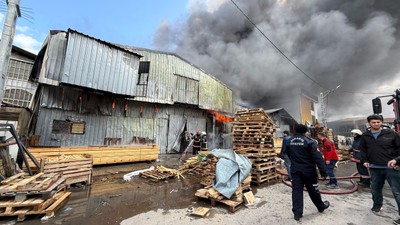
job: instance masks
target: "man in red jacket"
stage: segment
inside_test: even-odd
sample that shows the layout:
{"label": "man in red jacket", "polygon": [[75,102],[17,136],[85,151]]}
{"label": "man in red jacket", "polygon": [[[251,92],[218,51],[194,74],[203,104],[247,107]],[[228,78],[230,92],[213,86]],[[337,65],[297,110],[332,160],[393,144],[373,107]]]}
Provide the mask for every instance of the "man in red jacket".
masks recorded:
{"label": "man in red jacket", "polygon": [[334,145],[327,137],[325,133],[321,132],[319,133],[318,134],[318,138],[322,143],[322,150],[327,168],[328,174],[330,178],[330,182],[326,184],[327,188],[338,188],[337,181],[337,180],[334,174],[334,167],[338,160],[338,156]]}

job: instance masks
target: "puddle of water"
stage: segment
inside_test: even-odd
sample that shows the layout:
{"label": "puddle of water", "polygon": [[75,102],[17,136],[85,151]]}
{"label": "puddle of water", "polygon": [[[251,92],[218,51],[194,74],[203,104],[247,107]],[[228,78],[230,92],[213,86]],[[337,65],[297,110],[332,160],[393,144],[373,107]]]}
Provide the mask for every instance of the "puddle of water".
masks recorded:
{"label": "puddle of water", "polygon": [[[68,201],[64,206],[57,210],[54,217],[45,222],[39,221],[42,216],[28,217],[25,221],[18,223],[22,225],[55,224],[61,224],[65,225],[74,224],[91,224],[95,225],[104,224],[118,224],[125,219],[141,213],[159,209],[164,209],[163,214],[168,214],[170,209],[179,209],[191,207],[195,204],[197,205],[197,199],[194,195],[195,191],[202,187],[198,177],[191,175],[185,175],[185,179],[180,179],[172,178],[164,181],[154,182],[148,180],[140,177],[135,177],[129,182],[125,182],[122,178],[124,174],[137,170],[147,168],[153,165],[163,165],[170,168],[177,168],[179,159],[179,155],[164,155],[159,162],[145,163],[137,163],[109,166],[95,167],[94,174],[97,174],[92,185],[69,190],[73,192]],[[5,220],[0,219],[0,224],[4,221],[10,221],[10,217]],[[204,203],[210,207],[210,204]]]}

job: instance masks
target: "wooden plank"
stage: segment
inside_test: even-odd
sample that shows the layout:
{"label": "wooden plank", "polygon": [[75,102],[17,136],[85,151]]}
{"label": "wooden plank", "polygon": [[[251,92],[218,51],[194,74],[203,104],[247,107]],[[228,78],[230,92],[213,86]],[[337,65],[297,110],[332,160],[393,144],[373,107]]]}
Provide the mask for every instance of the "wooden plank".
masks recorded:
{"label": "wooden plank", "polygon": [[41,211],[41,210],[46,208],[50,206],[52,204],[58,199],[62,196],[63,196],[64,192],[60,192],[58,193],[57,193],[50,198],[43,202],[44,203],[39,204],[35,207],[35,211]]}
{"label": "wooden plank", "polygon": [[155,146],[96,146],[98,147],[90,146],[73,147],[51,148],[29,148],[30,152],[37,158],[52,157],[58,157],[62,155],[74,155],[76,154],[81,155],[85,154],[92,155],[93,159],[93,165],[120,163],[129,162],[150,161],[158,159],[159,151],[159,146],[153,145]]}
{"label": "wooden plank", "polygon": [[48,215],[49,215],[61,206],[71,194],[71,192],[65,192],[60,198],[49,207],[45,210],[47,216]]}
{"label": "wooden plank", "polygon": [[193,212],[190,214],[193,215],[203,217],[207,216],[209,214],[210,210],[210,208],[202,207],[198,207],[196,208],[195,208]]}
{"label": "wooden plank", "polygon": [[53,148],[55,147],[41,148],[33,147],[28,149],[31,153],[42,152],[57,152],[76,151],[102,151],[107,150],[111,151],[128,150],[133,150],[154,149],[159,149],[159,146],[155,145],[148,146],[146,145],[132,145],[128,146],[83,146],[69,147],[65,147]]}
{"label": "wooden plank", "polygon": [[81,171],[92,170],[92,165],[83,166],[81,165],[82,166],[65,167],[66,168],[53,169],[49,170],[45,169],[44,172],[55,172],[65,174],[72,173],[76,171],[77,172]]}
{"label": "wooden plank", "polygon": [[66,162],[62,161],[58,163],[54,164],[47,163],[46,162],[44,166],[46,170],[57,169],[61,169],[67,167],[78,167],[83,165],[83,166],[87,165],[91,165],[92,161],[92,159],[88,160],[86,160],[70,162]]}
{"label": "wooden plank", "polygon": [[8,184],[13,181],[25,175],[23,174],[25,173],[21,173],[14,175],[2,181],[1,180],[1,184],[6,185],[4,184]]}
{"label": "wooden plank", "polygon": [[43,173],[39,173],[39,174],[33,176],[22,180],[23,181],[18,182],[14,184],[9,187],[8,186],[8,190],[13,190],[19,186],[21,186],[25,185],[34,180],[43,175]]}
{"label": "wooden plank", "polygon": [[244,195],[244,199],[246,204],[254,204],[255,200],[255,197],[252,191],[248,191],[250,192],[245,192]]}
{"label": "wooden plank", "polygon": [[43,202],[44,202],[44,200],[40,198],[32,198],[21,202],[17,202],[13,200],[15,199],[9,200],[4,200],[0,201],[0,207],[16,207],[33,206],[39,204]]}

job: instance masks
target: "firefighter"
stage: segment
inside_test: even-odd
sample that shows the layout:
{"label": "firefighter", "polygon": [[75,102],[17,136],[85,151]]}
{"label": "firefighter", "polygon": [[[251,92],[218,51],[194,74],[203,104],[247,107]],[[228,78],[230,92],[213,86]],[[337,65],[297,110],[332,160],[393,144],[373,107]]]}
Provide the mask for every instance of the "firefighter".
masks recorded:
{"label": "firefighter", "polygon": [[321,175],[324,179],[328,176],[325,164],[321,154],[317,150],[317,146],[315,141],[305,136],[308,128],[304,125],[300,124],[295,127],[296,134],[292,136],[287,145],[286,149],[288,156],[291,161],[292,194],[292,210],[294,214],[294,219],[298,222],[303,215],[303,188],[306,187],[312,201],[320,213],[321,213],[330,206],[329,201],[322,201],[320,191],[319,193],[318,176],[316,169],[316,165],[318,167]]}
{"label": "firefighter", "polygon": [[201,141],[200,145],[201,147],[201,151],[207,151],[208,149],[207,137],[207,133],[203,131],[202,133],[201,131]]}
{"label": "firefighter", "polygon": [[193,143],[193,155],[197,155],[198,151],[200,151],[201,147],[201,131],[197,131],[193,138],[194,142]]}
{"label": "firefighter", "polygon": [[361,159],[360,144],[362,133],[362,131],[358,129],[353,129],[351,132],[352,136],[354,137],[354,141],[351,148],[350,147],[349,152],[351,155],[351,161],[355,162],[356,164],[357,170],[360,176],[360,180],[361,181],[357,182],[359,186],[365,187],[369,187],[370,185],[370,179],[368,171],[368,169],[362,164]]}

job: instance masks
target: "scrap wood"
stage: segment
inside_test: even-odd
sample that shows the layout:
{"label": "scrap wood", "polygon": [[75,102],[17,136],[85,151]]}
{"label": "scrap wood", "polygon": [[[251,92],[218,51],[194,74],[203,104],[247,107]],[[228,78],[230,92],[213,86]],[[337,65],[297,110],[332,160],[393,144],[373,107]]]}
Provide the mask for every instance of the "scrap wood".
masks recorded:
{"label": "scrap wood", "polygon": [[141,176],[145,178],[148,178],[154,181],[158,181],[166,179],[174,176],[174,174],[167,172],[161,172],[155,169],[156,170],[144,171],[146,172],[141,172],[140,175]]}
{"label": "scrap wood", "polygon": [[157,169],[155,170],[157,170],[163,173],[165,172],[166,173],[174,174],[179,180],[181,176],[183,178],[184,178],[183,173],[180,171],[176,169],[167,168],[163,166],[159,166],[155,168]]}
{"label": "scrap wood", "polygon": [[1,182],[2,185],[4,185],[8,184],[13,181],[19,178],[24,176],[24,175],[23,171],[22,173],[19,173],[8,178],[2,181]]}
{"label": "scrap wood", "polygon": [[210,208],[202,207],[196,207],[198,208],[194,208],[193,210],[194,211],[189,214],[202,217],[204,217],[208,216],[210,212]]}
{"label": "scrap wood", "polygon": [[252,191],[251,191],[244,193],[244,199],[246,204],[254,204],[255,200],[255,197]]}

